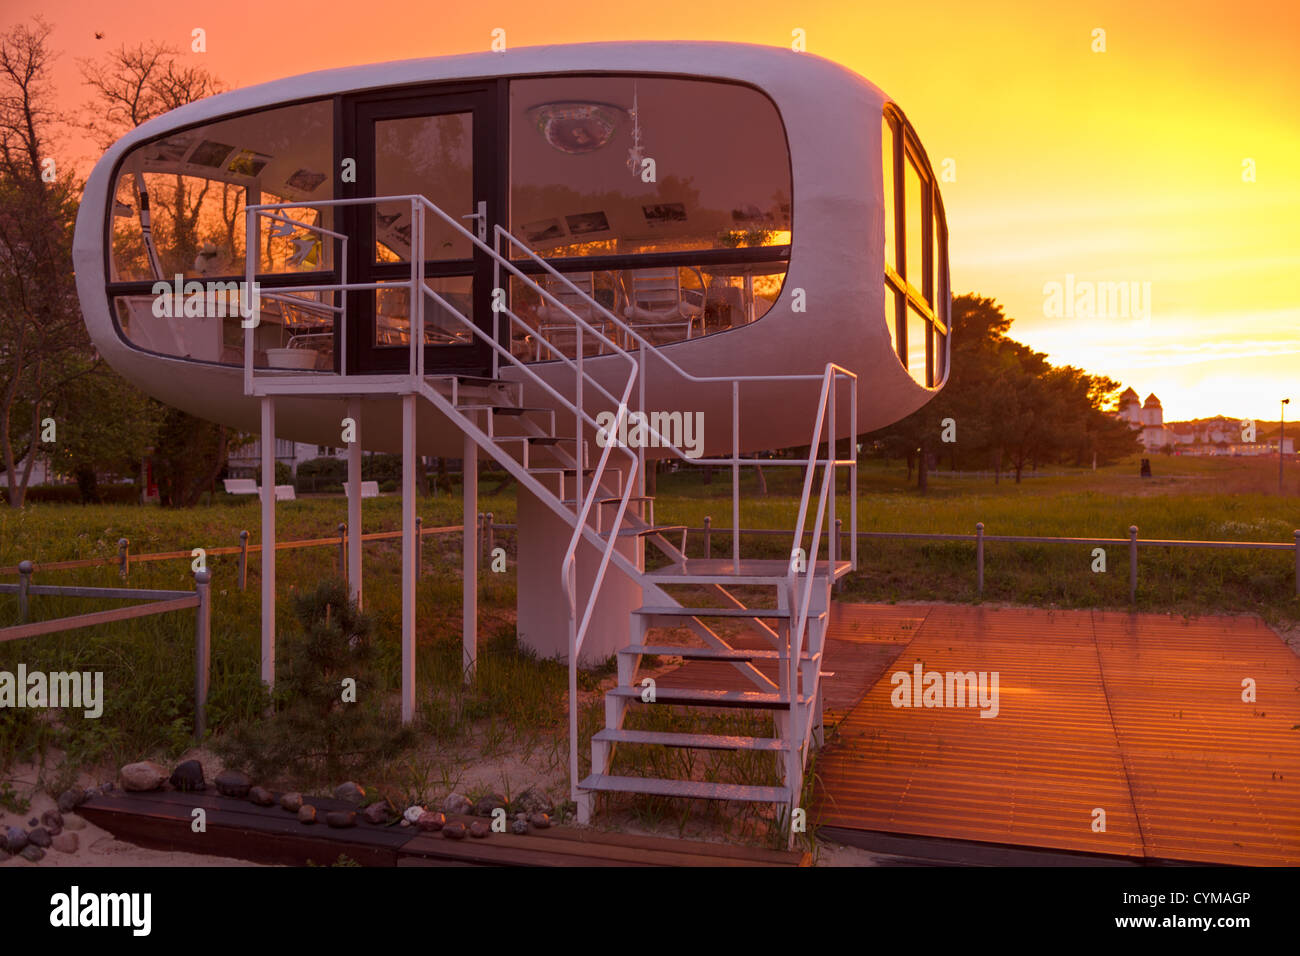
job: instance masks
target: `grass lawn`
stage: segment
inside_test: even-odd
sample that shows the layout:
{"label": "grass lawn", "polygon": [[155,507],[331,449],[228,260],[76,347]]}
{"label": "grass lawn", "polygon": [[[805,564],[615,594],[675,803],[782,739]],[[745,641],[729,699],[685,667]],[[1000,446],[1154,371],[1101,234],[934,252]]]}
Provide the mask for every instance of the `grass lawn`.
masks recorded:
{"label": "grass lawn", "polygon": [[[899,463],[865,462],[860,473],[859,530],[968,533],[982,520],[987,534],[1122,537],[1136,523],[1141,537],[1291,542],[1300,522],[1300,465],[1291,464],[1287,497],[1277,495],[1276,460],[1154,457],[1152,479],[1137,478],[1137,462],[1022,480],[933,476],[928,493],[918,493]],[[0,708],[0,767],[56,751],[66,775],[85,765],[114,766],[152,754],[172,758],[191,745],[193,615],[183,612],[0,645],[0,670],[101,670],[106,681],[104,717],[93,722],[74,714]],[[515,574],[482,574],[480,599],[480,673],[472,688],[462,682],[460,534],[427,536],[418,605],[422,737],[448,748],[470,745],[483,756],[512,747],[544,751],[558,769],[567,758],[564,715],[567,673],[560,663],[534,661],[514,644]],[[133,554],[236,545],[241,528],[259,542],[259,505],[252,499],[222,497],[214,504],[184,511],[132,506],[31,505],[23,511],[0,510],[0,565],[116,556],[118,538],[129,537]],[[1149,548],[1140,554],[1138,610],[1183,613],[1254,612],[1275,623],[1300,621],[1293,553]],[[1127,548],[1108,548],[1106,573],[1095,573],[1091,548],[1083,545],[990,545],[986,545],[986,600],[1071,607],[1127,607]],[[259,680],[259,559],[251,558],[248,591],[237,589],[235,556],[209,557],[213,578],[213,660],[208,724],[218,736],[243,722],[258,720],[266,704]],[[860,547],[860,570],[845,582],[842,599],[858,601],[976,601],[973,544],[865,540]],[[400,658],[399,541],[366,544],[366,610],[376,620],[378,684],[395,692]],[[730,473],[719,469],[707,485],[699,470],[662,474],[658,480],[657,521],[700,527],[708,514],[719,529],[731,525]],[[766,467],[767,495],[761,495],[753,469],[743,469],[742,527],[792,529],[802,469]],[[308,498],[276,507],[280,540],[331,536],[347,511],[343,497]],[[307,588],[336,573],[336,547],[281,552],[277,570],[282,593]],[[138,587],[190,588],[188,560],[134,563],[128,584]],[[116,567],[37,573],[39,583],[119,586]],[[397,529],[401,502],[392,495],[363,502],[366,532]],[[33,620],[83,613],[108,604],[83,600],[33,598]],[[459,498],[444,496],[418,502],[425,526],[460,524]],[[411,794],[438,772],[420,763],[428,754],[372,770],[379,776],[409,778]],[[480,499],[480,509],[509,524],[515,517],[513,487]],[[788,537],[745,539],[745,554],[788,555]],[[0,627],[17,623],[16,601],[0,598]],[[278,626],[283,634],[296,626],[288,601],[280,602]],[[584,726],[599,720],[599,695],[583,706]],[[715,532],[713,554],[730,554],[729,538]],[[702,554],[703,536],[692,534],[688,551]],[[841,492],[838,511],[848,528],[846,496]],[[513,554],[512,532],[499,541]],[[603,673],[584,679],[590,689]],[[0,804],[7,795],[0,773]]]}

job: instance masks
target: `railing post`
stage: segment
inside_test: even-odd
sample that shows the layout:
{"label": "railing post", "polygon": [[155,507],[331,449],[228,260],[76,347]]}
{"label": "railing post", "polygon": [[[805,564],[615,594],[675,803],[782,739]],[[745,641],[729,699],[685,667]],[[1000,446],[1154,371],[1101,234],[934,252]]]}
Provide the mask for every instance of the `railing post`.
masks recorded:
{"label": "railing post", "polygon": [[129,570],[129,540],[123,537],[119,539],[118,546],[119,570],[119,576],[124,579],[128,578]]}
{"label": "railing post", "polygon": [[704,518],[704,532],[705,558],[711,558],[711,516],[706,515]]}
{"label": "railing post", "polygon": [[347,576],[346,565],[346,555],[347,527],[346,523],[340,522],[337,527],[339,538],[337,563],[339,576],[346,581]]}
{"label": "railing post", "polygon": [[976,552],[977,574],[977,584],[978,594],[982,599],[984,591],[984,522],[978,522],[976,526]]}
{"label": "railing post", "polygon": [[841,556],[841,537],[842,519],[837,517],[834,522],[832,536],[832,562],[831,571],[834,582],[834,589],[837,593],[842,590],[843,578],[834,576]]}
{"label": "railing post", "polygon": [[1300,530],[1294,530],[1295,546],[1296,595],[1300,598]]}
{"label": "railing post", "polygon": [[481,565],[485,561],[484,552],[484,548],[486,544],[486,537],[484,533],[484,525],[485,513],[477,513],[476,524],[476,530],[477,540],[479,547],[479,560]]}
{"label": "railing post", "polygon": [[[19,576],[18,605],[19,609],[20,623],[27,624],[29,615],[29,598],[28,591],[33,570],[32,561],[24,560],[18,564]],[[1297,532],[1297,541],[1300,546],[1300,532]],[[1300,569],[1300,559],[1298,559],[1297,568]]]}
{"label": "railing post", "polygon": [[486,546],[486,552],[485,563],[491,562],[495,546],[495,536],[494,513],[490,512],[485,514],[485,527],[484,527]]}
{"label": "railing post", "polygon": [[201,742],[206,732],[206,704],[208,695],[210,675],[210,656],[211,618],[210,589],[211,571],[195,571],[195,587],[199,601],[196,611],[195,672],[195,737],[197,742]]}
{"label": "railing post", "polygon": [[416,557],[415,564],[417,581],[422,575],[422,557],[423,553],[422,542],[422,517],[417,515],[415,519],[416,553]]}
{"label": "railing post", "polygon": [[249,532],[246,530],[242,530],[239,535],[240,539],[240,548],[238,574],[239,582],[239,589],[242,591],[246,589],[248,562],[248,548]]}
{"label": "railing post", "polygon": [[1134,525],[1129,528],[1129,579],[1130,603],[1136,604],[1138,563],[1138,545],[1137,540],[1138,528]]}

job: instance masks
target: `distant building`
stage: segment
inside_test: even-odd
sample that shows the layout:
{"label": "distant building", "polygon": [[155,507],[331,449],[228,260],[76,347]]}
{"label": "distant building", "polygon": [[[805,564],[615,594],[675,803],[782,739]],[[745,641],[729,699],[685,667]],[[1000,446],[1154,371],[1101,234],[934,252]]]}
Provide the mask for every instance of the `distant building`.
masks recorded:
{"label": "distant building", "polygon": [[[325,446],[282,439],[275,439],[275,461],[285,463],[296,477],[298,465],[305,461],[321,457],[346,458],[346,448]],[[228,457],[228,474],[232,477],[256,477],[261,466],[261,440],[255,440],[250,443],[232,451]]]}
{"label": "distant building", "polygon": [[1173,436],[1163,422],[1163,410],[1159,398],[1153,393],[1148,396],[1144,403],[1140,402],[1138,393],[1130,386],[1120,397],[1119,410],[1115,414],[1118,419],[1127,422],[1136,430],[1140,431],[1139,437],[1144,449],[1149,452],[1175,444]]}

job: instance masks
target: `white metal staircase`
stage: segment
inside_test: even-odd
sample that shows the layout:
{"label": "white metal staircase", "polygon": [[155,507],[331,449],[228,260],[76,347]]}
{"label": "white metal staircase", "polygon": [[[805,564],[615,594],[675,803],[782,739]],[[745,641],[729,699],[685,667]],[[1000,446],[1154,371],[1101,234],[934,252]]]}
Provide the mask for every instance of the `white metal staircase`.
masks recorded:
{"label": "white metal staircase", "polygon": [[[841,399],[849,402],[848,435],[856,435],[856,376],[830,362],[818,375],[701,377],[689,374],[617,316],[580,290],[499,225],[493,248],[422,196],[248,206],[248,249],[258,248],[255,231],[260,217],[313,230],[347,245],[347,236],[287,218],[285,209],[409,201],[412,221],[410,365],[406,376],[363,376],[329,373],[255,374],[251,330],[246,334],[245,377],[247,394],[313,394],[388,390],[418,395],[434,406],[572,529],[559,580],[569,606],[569,714],[571,791],[581,822],[590,820],[596,793],[615,792],[772,803],[786,819],[799,801],[809,750],[819,742],[825,627],[833,578],[856,566],[856,459],[835,457],[836,409]],[[685,526],[655,523],[653,498],[644,494],[645,451],[597,440],[599,411],[616,412],[616,428],[634,410],[645,411],[646,372],[654,361],[653,374],[731,386],[731,456],[690,459],[693,463],[731,468],[733,528],[740,529],[739,468],[758,463],[740,456],[741,387],[747,382],[784,382],[816,399],[807,460],[763,460],[763,466],[795,465],[804,468],[802,495],[788,559],[741,558],[740,535],[733,534],[730,558],[687,557]],[[484,332],[426,283],[420,254],[426,214],[435,215],[493,259],[499,289],[502,270],[574,320],[572,354],[561,351],[502,303],[494,318],[537,338],[528,354],[547,353],[573,373],[570,388],[559,388],[502,343],[499,328]],[[611,568],[641,585],[643,604],[630,612],[626,640],[617,655],[617,685],[605,694],[605,725],[591,737],[591,772],[580,776],[577,668],[601,587]],[[616,751],[627,746],[773,754],[776,786],[618,774]],[[492,349],[491,378],[424,374],[424,300],[427,295]],[[686,708],[693,715],[764,711],[772,716],[772,736],[634,729],[627,718],[648,708]],[[641,681],[644,659],[663,655],[731,667],[748,681],[744,689],[653,687]],[[840,562],[834,534],[836,468],[849,470],[850,559]],[[627,375],[615,395],[587,370],[584,340],[600,342],[603,363],[620,362]],[[590,591],[579,594],[575,556],[584,539],[602,556]],[[374,283],[348,283],[345,270],[340,283],[294,290],[338,292],[333,311],[346,324],[348,293],[374,289]],[[566,287],[616,334],[605,334],[547,291],[559,285]],[[745,623],[765,646],[742,648],[720,633],[720,622]],[[633,559],[616,546],[630,537],[651,544],[667,563],[647,570],[641,548]],[[657,630],[687,627],[698,641],[690,647],[656,640]],[[521,270],[511,245],[549,276],[540,284]],[[656,443],[684,459],[689,457],[656,432]],[[749,605],[735,591],[760,592],[762,602]],[[808,512],[820,468],[816,511]]]}

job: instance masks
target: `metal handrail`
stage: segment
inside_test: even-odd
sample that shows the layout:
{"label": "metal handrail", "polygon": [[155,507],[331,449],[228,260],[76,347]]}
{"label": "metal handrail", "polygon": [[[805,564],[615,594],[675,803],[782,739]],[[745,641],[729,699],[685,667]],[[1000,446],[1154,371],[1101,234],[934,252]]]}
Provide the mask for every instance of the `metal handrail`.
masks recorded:
{"label": "metal handrail", "polygon": [[[624,520],[634,487],[644,487],[645,442],[635,453],[616,442],[604,442],[589,488],[584,492],[583,425],[598,426],[584,403],[584,386],[591,386],[615,406],[615,430],[627,420],[632,389],[639,384],[639,406],[644,412],[647,354],[658,354],[668,368],[690,382],[730,384],[732,393],[732,455],[728,458],[705,461],[732,467],[733,526],[739,527],[739,470],[742,465],[761,467],[764,460],[740,458],[740,386],[742,382],[823,381],[802,496],[796,541],[801,539],[822,430],[827,428],[829,447],[814,537],[814,553],[818,553],[829,489],[828,479],[840,465],[850,468],[851,520],[856,533],[857,460],[835,461],[837,387],[840,377],[850,380],[851,434],[856,435],[856,375],[831,362],[821,374],[699,376],[686,371],[627,322],[587,294],[498,223],[494,228],[495,249],[421,194],[247,206],[247,247],[252,249],[258,215],[332,235],[343,243],[341,282],[298,288],[294,291],[337,291],[341,297],[337,312],[345,324],[347,292],[407,286],[411,300],[410,375],[419,379],[422,392],[430,394],[424,381],[424,299],[428,295],[492,349],[494,371],[499,368],[501,356],[575,415],[575,500],[582,504],[573,514],[573,531],[559,571],[570,615],[570,770],[575,797],[577,777],[576,674],[577,662]],[[550,353],[574,371],[574,398],[569,400],[499,342],[497,315],[504,313],[513,327],[529,327],[510,307],[495,303],[491,336],[429,285],[423,273],[423,242],[425,215],[428,209],[493,260],[494,276],[499,280],[502,268],[574,321],[576,339],[574,361],[532,329]],[[405,201],[411,204],[412,240],[408,281],[348,283],[346,235],[270,214],[270,210]],[[624,481],[610,535],[604,538],[601,559],[580,621],[577,606],[576,551],[580,540],[588,534],[588,519],[602,487],[615,446],[635,464],[639,482]],[[618,341],[590,323],[513,263],[511,256],[498,250],[503,242],[518,249],[581,302],[639,346],[635,359]],[[628,377],[618,399],[585,369],[584,330],[628,364]],[[803,640],[816,561],[810,565],[802,601],[798,601],[797,633],[791,633],[792,668],[796,668]],[[245,328],[245,392],[253,393],[252,327]],[[685,461],[696,461],[670,441],[650,421],[645,425],[661,446]],[[733,566],[740,570],[739,535],[733,544]],[[253,281],[251,256],[246,264],[246,280]],[[479,432],[474,441],[492,443],[492,437]],[[856,537],[853,533],[852,566],[856,567]],[[346,355],[340,365],[342,375],[347,376]]]}

